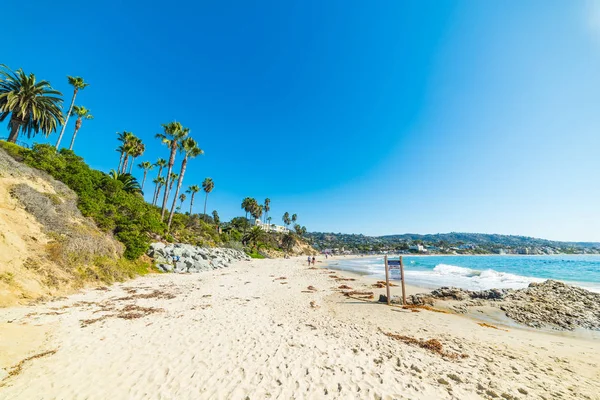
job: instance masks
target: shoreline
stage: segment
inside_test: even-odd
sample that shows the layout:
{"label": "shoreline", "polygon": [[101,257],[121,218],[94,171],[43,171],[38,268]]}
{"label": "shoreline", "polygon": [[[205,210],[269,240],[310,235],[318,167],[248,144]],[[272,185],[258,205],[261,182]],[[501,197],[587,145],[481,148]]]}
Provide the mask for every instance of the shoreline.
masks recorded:
{"label": "shoreline", "polygon": [[[497,273],[510,275],[529,280],[532,282],[544,281],[550,279],[560,281],[572,286],[579,287],[592,292],[600,293],[600,282],[594,281],[584,281],[566,280],[561,278],[551,277],[544,277],[525,275],[519,273],[502,271],[492,268],[491,270]],[[474,288],[466,286],[462,286],[450,283],[446,284],[424,284],[423,285],[413,284],[412,286],[425,289],[429,291],[442,287],[460,287],[466,290],[483,290],[480,288]],[[376,258],[383,257],[383,255],[373,256],[358,257],[351,255],[339,256],[333,260],[361,260],[371,258]],[[457,265],[455,266],[463,269],[483,271],[490,268],[482,269]],[[404,256],[402,257],[442,257],[438,255],[414,255]],[[362,274],[360,271],[344,269],[331,266],[333,268],[353,273]],[[512,288],[510,286],[504,287],[499,287],[493,286],[488,289]],[[460,255],[460,257],[477,257],[480,255]],[[365,271],[365,275],[375,275],[375,273]],[[384,275],[383,266],[382,270],[376,273]],[[453,255],[443,255],[443,257],[457,257]],[[519,255],[506,255],[512,257],[522,257]],[[505,257],[505,255],[489,255],[492,256]],[[434,272],[428,270],[426,271],[418,270],[421,272]],[[390,278],[394,281],[398,281],[398,279]],[[519,288],[515,285],[514,289]],[[596,255],[600,259],[600,255]],[[332,261],[329,258],[328,262]]]}
{"label": "shoreline", "polygon": [[[239,261],[226,268],[194,274],[152,274],[105,288],[84,290],[72,296],[37,305],[0,309],[0,398],[125,398],[132,399],[161,398],[196,399],[314,398],[359,399],[365,398],[478,399],[498,396],[529,397],[594,398],[600,389],[599,341],[511,328],[492,329],[462,315],[389,307],[374,300],[386,289],[372,289],[372,279],[328,268],[324,261],[309,269],[303,256],[294,258]],[[356,292],[373,292],[375,298],[365,301],[343,295],[342,284]],[[441,353],[417,345],[428,340],[438,341]],[[23,368],[10,377],[16,364]],[[400,287],[392,287],[392,294],[400,294]],[[10,356],[2,352],[12,348]]]}
{"label": "shoreline", "polygon": [[[560,330],[549,328],[535,328],[521,324],[507,317],[500,309],[492,307],[475,307],[464,314],[455,313],[447,306],[447,302],[441,301],[435,307],[450,311],[455,315],[468,319],[477,323],[490,323],[508,329],[517,329],[525,331],[542,333],[564,337],[568,337],[587,340],[600,340],[600,331],[596,331],[579,328],[573,331]],[[346,274],[369,285],[373,284],[381,280],[368,273],[362,273],[332,266],[327,263],[322,266],[322,268],[335,270]],[[419,293],[429,293],[433,288],[429,288],[405,283],[406,294],[407,296]],[[401,296],[401,290],[399,286],[390,287],[390,292],[392,296]],[[383,289],[372,289],[375,291],[380,290],[376,294],[385,294],[385,288]],[[396,284],[397,280],[390,280],[390,282]]]}

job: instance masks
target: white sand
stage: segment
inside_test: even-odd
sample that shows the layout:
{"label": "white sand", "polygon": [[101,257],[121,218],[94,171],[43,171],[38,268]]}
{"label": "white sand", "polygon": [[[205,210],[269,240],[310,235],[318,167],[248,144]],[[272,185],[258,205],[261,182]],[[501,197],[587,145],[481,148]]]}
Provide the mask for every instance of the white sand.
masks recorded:
{"label": "white sand", "polygon": [[[376,399],[466,399],[508,395],[518,398],[600,398],[600,345],[598,341],[510,328],[508,332],[479,326],[474,320],[461,316],[422,311],[417,312],[346,298],[336,288],[342,284],[365,290],[371,282],[364,278],[354,281],[337,282],[321,269],[308,269],[303,258],[288,260],[261,260],[239,263],[231,268],[194,275],[152,275],[102,290],[89,290],[62,300],[41,305],[0,310],[0,350],[13,349],[11,356],[0,357],[0,367],[6,373],[21,360],[52,349],[57,352],[24,362],[20,373],[4,379],[0,388],[0,399],[301,399],[305,398]],[[467,358],[452,359],[387,337],[380,330],[423,339],[439,339],[448,353],[468,354]],[[136,320],[115,317],[127,305],[164,309]],[[176,296],[172,298],[134,298],[156,290]],[[108,316],[104,319],[83,327],[81,321]],[[309,285],[316,287],[317,292],[303,293]],[[337,276],[351,276],[335,270]]]}

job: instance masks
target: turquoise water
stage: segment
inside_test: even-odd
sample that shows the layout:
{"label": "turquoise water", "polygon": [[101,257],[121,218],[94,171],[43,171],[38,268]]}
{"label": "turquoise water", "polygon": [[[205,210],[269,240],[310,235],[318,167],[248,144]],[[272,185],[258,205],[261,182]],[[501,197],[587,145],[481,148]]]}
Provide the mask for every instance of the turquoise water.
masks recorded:
{"label": "turquoise water", "polygon": [[[444,286],[454,286],[474,290],[497,288],[522,288],[533,282],[538,282],[548,279],[558,280],[594,291],[600,292],[600,255],[557,255],[555,256],[404,256],[405,276],[407,284],[429,288]],[[352,259],[331,259],[331,267],[372,275],[376,277],[384,277],[383,257],[364,257]],[[392,278],[399,279],[394,270]]]}

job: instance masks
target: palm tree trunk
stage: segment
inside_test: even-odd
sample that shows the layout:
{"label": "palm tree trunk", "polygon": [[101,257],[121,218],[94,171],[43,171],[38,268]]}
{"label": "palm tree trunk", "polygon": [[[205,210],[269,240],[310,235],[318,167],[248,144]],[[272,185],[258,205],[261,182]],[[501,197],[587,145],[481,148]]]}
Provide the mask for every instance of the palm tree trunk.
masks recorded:
{"label": "palm tree trunk", "polygon": [[208,192],[206,192],[204,207],[204,215],[206,215],[207,200],[208,196]]}
{"label": "palm tree trunk", "polygon": [[120,172],[121,174],[125,173],[127,166],[128,166],[129,156],[128,154],[125,154],[125,158],[122,166],[122,170]]}
{"label": "palm tree trunk", "polygon": [[191,198],[190,201],[190,217],[192,216],[193,208],[193,204],[194,200],[195,192],[192,192]]}
{"label": "palm tree trunk", "polygon": [[118,171],[120,171],[121,170],[124,156],[125,153],[123,152],[121,152],[119,163],[117,170]]}
{"label": "palm tree trunk", "polygon": [[146,170],[144,170],[143,180],[142,182],[141,189],[143,192],[144,187],[147,174],[148,171]]}
{"label": "palm tree trunk", "polygon": [[158,199],[160,195],[160,193],[162,189],[162,185],[158,185],[156,195],[153,204],[155,206],[157,205]]}
{"label": "palm tree trunk", "polygon": [[[157,182],[154,189],[153,199],[153,203],[151,204],[155,205],[155,198],[157,197],[157,193],[159,184]],[[160,178],[162,170],[162,167],[159,167],[158,176],[157,174],[157,179]]]}
{"label": "palm tree trunk", "polygon": [[75,100],[78,90],[79,89],[75,88],[74,91],[71,103],[63,125],[58,139],[56,145],[56,150],[58,150],[61,141],[65,131],[70,116],[74,105]]}
{"label": "palm tree trunk", "polygon": [[[169,161],[168,165],[168,169],[166,177],[165,188],[167,188],[169,183],[170,178],[170,174],[171,174],[175,159],[175,155],[177,148],[177,143],[173,140],[171,147],[171,152]],[[168,192],[165,190],[161,212],[161,221],[164,220],[164,216],[168,199]]]}
{"label": "palm tree trunk", "polygon": [[183,160],[175,194],[174,195],[173,201],[169,217],[167,225],[167,232],[168,230],[169,232],[172,221],[176,204],[178,194],[181,187],[184,175],[186,169],[187,159],[187,155]]}
{"label": "palm tree trunk", "polygon": [[134,165],[136,157],[132,157],[132,158],[129,170],[129,174],[133,173],[132,172],[132,169]]}
{"label": "palm tree trunk", "polygon": [[11,116],[10,124],[11,128],[10,134],[9,135],[8,142],[15,143],[18,137],[21,125],[19,121]]}
{"label": "palm tree trunk", "polygon": [[80,128],[75,128],[74,132],[70,145],[69,150],[72,150],[73,148],[76,136],[79,129]]}

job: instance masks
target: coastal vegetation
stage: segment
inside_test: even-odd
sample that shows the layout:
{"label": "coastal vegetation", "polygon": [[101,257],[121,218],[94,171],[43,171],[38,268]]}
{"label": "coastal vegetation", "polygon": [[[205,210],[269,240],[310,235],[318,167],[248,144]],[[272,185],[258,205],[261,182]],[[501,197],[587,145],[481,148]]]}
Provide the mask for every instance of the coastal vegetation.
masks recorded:
{"label": "coastal vegetation", "polygon": [[[287,252],[310,250],[301,237],[307,229],[298,225],[291,231],[271,231],[271,200],[267,197],[262,205],[254,198],[247,197],[241,204],[247,218],[235,217],[229,222],[222,222],[217,211],[207,214],[208,198],[215,188],[213,178],[205,178],[201,185],[191,184],[183,189],[188,163],[204,153],[197,141],[191,137],[189,128],[176,121],[162,124],[162,133],[156,134],[156,145],[163,144],[167,149],[165,156],[153,163],[144,159],[136,164],[141,172],[139,180],[134,174],[136,160],[144,156],[148,144],[132,132],[124,130],[117,133],[119,164],[107,173],[90,168],[81,157],[73,152],[74,143],[84,121],[94,119],[89,109],[76,103],[79,93],[90,85],[82,77],[67,76],[67,82],[73,89],[69,107],[64,114],[62,93],[52,88],[49,82],[37,79],[34,74],[27,75],[21,70],[13,71],[2,64],[0,72],[0,121],[9,120],[8,127],[10,134],[7,142],[0,141],[0,146],[16,160],[28,166],[44,172],[66,185],[77,194],[77,206],[83,216],[91,218],[97,227],[123,244],[123,256],[129,260],[137,260],[147,252],[150,244],[156,241],[178,242],[201,246],[221,246],[244,250],[253,257],[280,256]],[[47,136],[56,131],[61,128],[55,145],[38,144],[19,146],[15,144],[20,134],[26,134],[29,139],[39,133]],[[60,147],[70,116],[76,118],[69,149]],[[194,197],[200,190],[204,191],[203,214],[194,214]],[[150,202],[145,202],[144,195],[148,178],[154,183]],[[286,213],[286,227],[296,220],[298,215]],[[264,221],[262,228],[250,223],[248,213],[255,219]],[[184,202],[189,199],[189,210],[184,210]],[[155,168],[157,172],[153,178],[148,176]]]}

